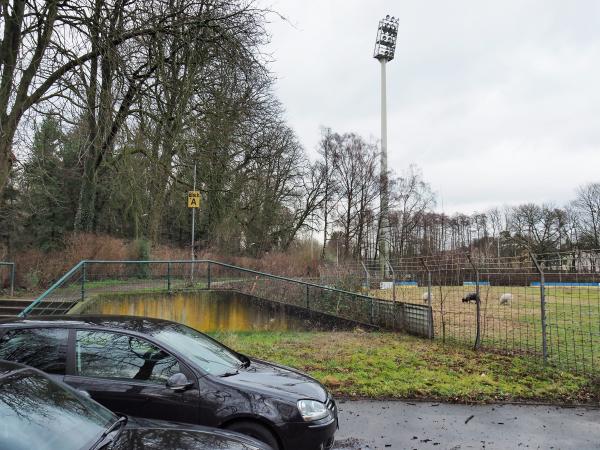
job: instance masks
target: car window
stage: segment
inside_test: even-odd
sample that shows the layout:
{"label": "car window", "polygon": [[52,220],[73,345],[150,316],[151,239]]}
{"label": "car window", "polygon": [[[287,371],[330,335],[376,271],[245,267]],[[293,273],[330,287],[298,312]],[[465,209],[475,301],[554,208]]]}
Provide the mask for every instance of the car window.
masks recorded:
{"label": "car window", "polygon": [[21,450],[78,450],[83,447],[88,448],[96,441],[107,427],[118,419],[113,413],[95,402],[77,394],[63,386],[27,369],[0,379],[0,449]]}
{"label": "car window", "polygon": [[233,352],[216,341],[201,333],[191,328],[178,324],[173,324],[167,327],[164,327],[152,334],[155,340],[167,346],[184,355],[205,371],[211,374],[218,375],[237,370],[242,363],[239,357]]}
{"label": "car window", "polygon": [[76,339],[76,371],[78,375],[92,377],[127,379],[154,382],[164,384],[171,375],[180,372],[179,364],[175,358],[149,342],[135,337],[119,333],[100,331],[77,330]]}
{"label": "car window", "polygon": [[29,365],[48,373],[57,374],[65,374],[66,361],[66,353],[68,330],[55,328],[41,328],[37,329],[19,329],[7,331],[0,339],[0,359],[3,359]]}

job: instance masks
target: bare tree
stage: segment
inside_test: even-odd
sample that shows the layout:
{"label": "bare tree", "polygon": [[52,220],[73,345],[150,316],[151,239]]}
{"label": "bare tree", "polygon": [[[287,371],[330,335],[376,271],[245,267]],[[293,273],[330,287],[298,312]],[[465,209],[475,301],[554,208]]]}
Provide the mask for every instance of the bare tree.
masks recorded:
{"label": "bare tree", "polygon": [[522,246],[541,254],[555,252],[559,248],[560,236],[560,230],[562,211],[550,205],[546,205],[524,204],[513,209],[511,225],[511,231],[514,233],[513,238]]}
{"label": "bare tree", "polygon": [[401,257],[406,254],[408,244],[412,239],[414,231],[421,225],[425,212],[435,205],[435,198],[428,183],[424,181],[420,170],[416,166],[411,165],[404,176],[392,181],[391,188],[392,210],[397,210],[398,220],[396,221],[398,229],[397,233],[400,238],[396,249]]}
{"label": "bare tree", "polygon": [[323,200],[321,209],[323,220],[323,242],[321,254],[321,258],[324,259],[328,238],[328,231],[330,222],[329,218],[332,211],[335,206],[334,198],[337,188],[333,174],[334,160],[335,153],[334,148],[336,138],[330,128],[321,127],[321,138],[319,145],[318,152],[322,159],[318,162],[324,181],[324,189]]}
{"label": "bare tree", "polygon": [[[12,165],[15,159],[12,149],[15,134],[27,112],[42,102],[65,97],[64,87],[59,81],[68,81],[86,66],[89,94],[96,94],[99,73],[112,71],[117,62],[113,56],[117,49],[123,58],[135,60],[139,54],[130,50],[136,46],[128,44],[134,41],[138,44],[145,39],[152,39],[162,34],[171,33],[183,23],[199,28],[216,26],[213,21],[208,21],[198,13],[204,4],[203,0],[148,0],[142,1],[104,0],[5,0],[0,3],[0,35],[0,192],[4,188]],[[151,68],[147,65],[135,65],[140,69],[130,72],[130,89],[122,100],[125,106],[139,88],[139,77],[144,77]],[[118,128],[103,123],[105,137],[110,141]],[[101,98],[99,108],[105,107],[111,99]],[[102,82],[109,82],[112,78],[104,77]],[[246,5],[237,9],[246,10]]]}
{"label": "bare tree", "polygon": [[579,225],[581,229],[580,238],[582,247],[596,249],[600,248],[600,183],[591,183],[578,188],[576,194],[576,200],[572,203],[579,218]]}
{"label": "bare tree", "polygon": [[378,191],[378,185],[376,169],[377,154],[375,145],[367,143],[359,136],[353,133],[349,133],[342,135],[335,135],[334,160],[334,175],[338,189],[339,199],[335,213],[336,224],[343,230],[344,256],[348,257],[352,252],[352,243],[355,242],[359,254],[362,243],[354,241],[358,235],[362,241],[364,232],[366,212],[372,201],[376,198]]}

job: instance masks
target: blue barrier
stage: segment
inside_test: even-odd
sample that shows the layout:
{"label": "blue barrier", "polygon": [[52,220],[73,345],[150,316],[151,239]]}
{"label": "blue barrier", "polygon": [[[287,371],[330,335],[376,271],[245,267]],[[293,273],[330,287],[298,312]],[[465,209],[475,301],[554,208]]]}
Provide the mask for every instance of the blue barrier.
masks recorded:
{"label": "blue barrier", "polygon": [[418,282],[416,281],[396,281],[396,285],[403,286],[411,286],[418,287]]}
{"label": "blue barrier", "polygon": [[[476,286],[477,283],[473,281],[463,281],[463,286]],[[488,281],[480,281],[479,284],[481,286],[489,286],[492,284]]]}
{"label": "blue barrier", "polygon": [[[559,287],[600,287],[600,283],[596,282],[544,282],[546,287],[550,286]],[[539,287],[541,282],[537,282],[531,282],[530,285],[532,287]]]}

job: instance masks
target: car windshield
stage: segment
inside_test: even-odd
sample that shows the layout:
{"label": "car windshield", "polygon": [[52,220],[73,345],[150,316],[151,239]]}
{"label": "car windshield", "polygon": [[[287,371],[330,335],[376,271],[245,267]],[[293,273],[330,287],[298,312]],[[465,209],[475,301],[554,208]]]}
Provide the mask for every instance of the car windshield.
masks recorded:
{"label": "car windshield", "polygon": [[238,355],[207,336],[191,328],[181,325],[174,324],[174,325],[156,331],[153,335],[157,341],[169,346],[185,356],[199,367],[208,373],[216,375],[220,375],[234,371],[238,369],[242,363]]}
{"label": "car windshield", "polygon": [[72,391],[33,372],[27,371],[16,373],[0,379],[0,440],[0,449],[23,450],[77,450],[91,447],[101,435],[118,417],[105,408],[81,395],[76,395]]}

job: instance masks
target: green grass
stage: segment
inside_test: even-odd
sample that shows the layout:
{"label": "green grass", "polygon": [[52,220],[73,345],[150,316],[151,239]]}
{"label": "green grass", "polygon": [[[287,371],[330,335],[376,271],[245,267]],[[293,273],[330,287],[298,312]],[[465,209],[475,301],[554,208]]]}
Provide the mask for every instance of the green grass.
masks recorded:
{"label": "green grass", "polygon": [[600,399],[600,387],[588,378],[552,368],[543,369],[538,360],[520,356],[510,356],[480,352],[392,333],[336,332],[262,332],[258,333],[216,333],[215,337],[240,352],[302,370],[324,383],[336,396],[363,398],[406,398],[461,402],[529,401],[561,403],[574,403],[594,401]]}
{"label": "green grass", "polygon": [[[90,281],[86,281],[84,285],[86,291],[101,291],[106,288],[120,287],[128,289],[109,289],[108,292],[119,292],[128,293],[132,290],[145,292],[152,291],[165,291],[167,288],[167,282],[166,278],[162,279],[151,278],[147,279],[134,277],[126,279],[110,279]],[[179,278],[171,278],[171,285],[173,290],[190,289],[205,289],[208,284],[204,281],[197,281],[192,284],[187,280]],[[55,292],[74,290],[81,290],[81,281],[59,287]]]}
{"label": "green grass", "polygon": [[[552,363],[571,369],[592,373],[597,370],[600,353],[600,287],[546,287],[546,315],[549,358]],[[521,286],[481,286],[482,344],[488,348],[512,352],[542,354],[542,330],[539,287]],[[463,304],[461,299],[464,294],[474,290],[474,286],[432,286],[433,300],[432,304],[436,338],[445,335],[445,339],[472,344],[475,336],[476,324],[475,304]],[[396,298],[401,301],[422,303],[422,294],[426,291],[426,287],[397,287]],[[372,295],[391,300],[392,290],[371,290]],[[511,293],[513,298],[508,305],[499,305],[499,297],[504,293]]]}
{"label": "green grass", "polygon": [[106,280],[90,281],[85,281],[85,289],[95,289],[99,288],[116,286],[129,284],[132,281],[128,280],[110,279],[104,279]]}

